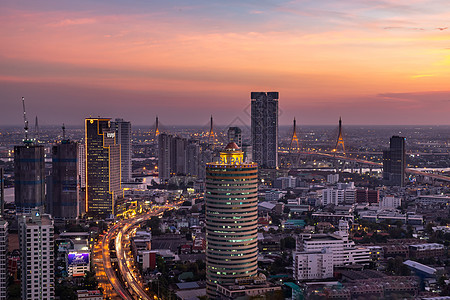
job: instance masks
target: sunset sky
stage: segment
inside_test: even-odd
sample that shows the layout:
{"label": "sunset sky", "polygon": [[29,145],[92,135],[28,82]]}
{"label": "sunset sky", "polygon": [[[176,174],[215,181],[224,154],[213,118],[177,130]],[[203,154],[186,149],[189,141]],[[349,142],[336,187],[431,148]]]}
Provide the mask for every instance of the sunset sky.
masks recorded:
{"label": "sunset sky", "polygon": [[450,0],[398,0],[334,0],[288,1],[248,0],[146,1],[92,0],[68,1],[2,0],[0,6],[0,125],[22,124],[20,97],[25,96],[30,121],[37,114],[41,124],[61,124],[82,125],[86,116],[121,117],[137,125],[152,125],[157,114],[163,124],[206,124],[212,114],[218,124],[228,124],[237,118],[249,123],[250,91],[280,91],[280,124],[290,124],[295,115],[298,124],[335,124],[341,115],[345,124],[450,124]]}

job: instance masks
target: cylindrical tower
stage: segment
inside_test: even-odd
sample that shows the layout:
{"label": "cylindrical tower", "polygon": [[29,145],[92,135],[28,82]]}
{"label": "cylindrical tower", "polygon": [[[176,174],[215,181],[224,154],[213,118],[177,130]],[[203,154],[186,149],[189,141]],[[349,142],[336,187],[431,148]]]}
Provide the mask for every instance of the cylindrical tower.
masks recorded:
{"label": "cylindrical tower", "polygon": [[257,275],[257,257],[258,253],[257,234],[257,206],[258,202],[257,193],[258,168],[256,163],[243,163],[243,153],[235,143],[230,143],[220,155],[220,161],[206,164],[206,191],[205,195],[206,205],[206,260],[207,294],[210,299],[216,298],[216,290],[217,284],[233,284],[237,278],[253,277]]}

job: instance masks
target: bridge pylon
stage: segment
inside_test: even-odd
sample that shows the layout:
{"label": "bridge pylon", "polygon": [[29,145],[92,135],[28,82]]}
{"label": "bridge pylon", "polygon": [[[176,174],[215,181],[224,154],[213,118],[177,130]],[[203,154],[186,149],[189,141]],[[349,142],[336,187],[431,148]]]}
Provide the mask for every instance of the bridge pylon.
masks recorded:
{"label": "bridge pylon", "polygon": [[210,123],[210,127],[208,139],[208,143],[213,149],[215,148],[216,136],[215,132],[214,131],[213,121],[213,117],[211,114]]}
{"label": "bridge pylon", "polygon": [[290,157],[289,161],[292,167],[299,167],[300,163],[300,150],[301,152],[300,143],[297,134],[296,124],[296,120],[294,117],[293,123],[293,127],[291,139],[289,146],[289,157]]}
{"label": "bridge pylon", "polygon": [[340,116],[339,123],[339,131],[338,136],[336,142],[335,149],[334,147],[333,152],[334,152],[336,156],[336,152],[337,152],[339,146],[342,146],[343,155],[345,155],[345,146],[342,129],[342,120]]}

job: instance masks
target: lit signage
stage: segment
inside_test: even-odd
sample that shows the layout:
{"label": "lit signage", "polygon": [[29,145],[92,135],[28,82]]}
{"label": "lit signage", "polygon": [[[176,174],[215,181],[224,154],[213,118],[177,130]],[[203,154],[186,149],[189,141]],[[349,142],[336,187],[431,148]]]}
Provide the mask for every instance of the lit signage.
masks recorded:
{"label": "lit signage", "polygon": [[243,152],[241,151],[233,151],[227,152],[229,151],[225,152],[221,152],[220,154],[220,158],[218,162],[218,164],[231,164],[229,165],[238,164],[242,164],[243,162]]}
{"label": "lit signage", "polygon": [[68,255],[68,265],[71,266],[84,265],[88,265],[89,263],[89,253],[84,253],[70,252]]}
{"label": "lit signage", "polygon": [[107,132],[106,134],[108,138],[115,138],[115,132]]}

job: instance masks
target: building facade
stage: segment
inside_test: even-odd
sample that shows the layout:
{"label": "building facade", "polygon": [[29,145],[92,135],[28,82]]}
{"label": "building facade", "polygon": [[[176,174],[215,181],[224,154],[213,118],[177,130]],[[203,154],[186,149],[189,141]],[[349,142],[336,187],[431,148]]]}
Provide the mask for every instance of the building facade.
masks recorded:
{"label": "building facade", "polygon": [[206,203],[206,261],[207,293],[209,298],[216,299],[217,285],[233,284],[238,278],[248,278],[257,276],[257,258],[258,252],[257,229],[258,200],[257,196],[258,168],[256,163],[243,163],[243,153],[235,143],[230,143],[220,155],[220,161],[206,164],[206,191],[205,195]]}
{"label": "building facade", "polygon": [[299,252],[295,253],[293,257],[294,269],[294,279],[298,281],[316,279],[324,279],[333,277],[333,255],[332,251],[328,248],[324,248],[320,251],[312,252]]}
{"label": "building facade", "polygon": [[122,196],[121,186],[120,165],[120,147],[116,142],[116,131],[110,127],[110,119],[106,118],[87,118],[85,122],[86,174],[86,211],[89,217],[100,218],[106,218],[115,214],[114,208],[117,198]]}
{"label": "building facade", "polygon": [[238,127],[229,127],[228,131],[227,132],[228,141],[229,143],[232,142],[236,143],[238,146],[238,147],[242,148],[242,132],[240,128]]}
{"label": "building facade", "polygon": [[383,151],[383,179],[387,185],[399,186],[403,187],[405,185],[406,177],[406,172],[405,174],[406,166],[406,138],[398,136],[392,136],[390,139],[390,146],[389,150]]}
{"label": "building facade", "polygon": [[8,263],[7,259],[8,245],[8,222],[3,219],[0,219],[0,300],[7,300],[8,274]]}
{"label": "building facade", "polygon": [[116,134],[116,141],[119,146],[120,144],[121,169],[121,182],[127,183],[132,181],[132,156],[131,133],[131,123],[123,120],[124,119],[115,119],[115,121],[111,123],[111,127],[115,130]]}
{"label": "building facade", "polygon": [[53,218],[72,219],[78,218],[79,210],[79,190],[78,177],[79,173],[78,166],[78,143],[65,140],[59,144],[52,146],[52,161],[51,190],[47,189],[52,195],[48,204],[50,209],[46,210],[51,214]]}
{"label": "building facade", "polygon": [[251,92],[251,125],[253,160],[255,162],[262,168],[278,168],[278,104],[279,92]]}
{"label": "building facade", "polygon": [[37,210],[32,210],[30,214],[26,214],[18,217],[19,227],[19,241],[21,253],[21,292],[23,300],[46,299],[50,300],[54,298],[54,230],[53,221],[49,215],[42,214]]}
{"label": "building facade", "polygon": [[370,250],[364,247],[356,247],[354,242],[350,240],[348,236],[348,222],[340,220],[339,225],[339,230],[332,234],[302,234],[297,240],[297,244],[296,253],[309,252],[319,252],[326,248],[330,250],[333,256],[333,266],[341,266],[353,264],[368,264],[370,261]]}
{"label": "building facade", "polygon": [[15,185],[14,188],[16,209],[18,213],[27,213],[36,208],[43,208],[45,196],[45,176],[44,147],[39,145],[27,144],[14,147],[14,180]]}

